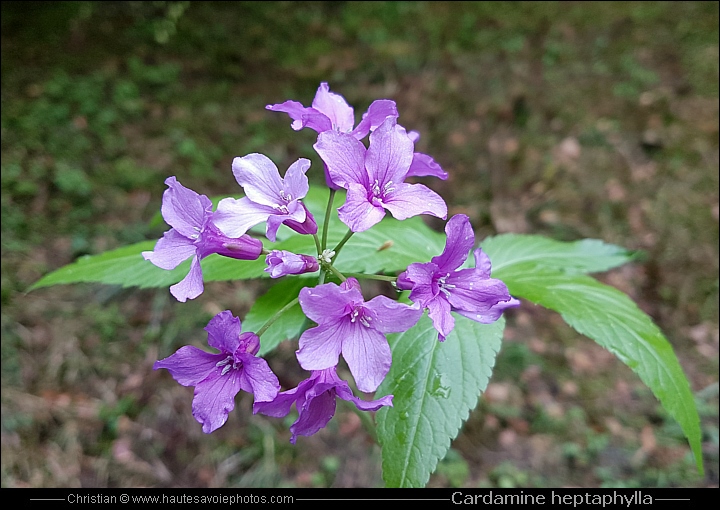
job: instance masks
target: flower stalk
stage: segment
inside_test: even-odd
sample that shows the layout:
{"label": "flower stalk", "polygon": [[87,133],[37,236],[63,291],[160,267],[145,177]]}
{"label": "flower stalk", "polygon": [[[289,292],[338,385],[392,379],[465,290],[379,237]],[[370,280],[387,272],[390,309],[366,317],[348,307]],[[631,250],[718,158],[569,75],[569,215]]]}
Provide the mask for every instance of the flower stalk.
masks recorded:
{"label": "flower stalk", "polygon": [[336,190],[331,188],[330,191],[328,203],[326,209],[324,220],[322,235],[322,240],[321,247],[318,253],[327,248],[327,238],[329,227],[329,221],[332,208],[334,201]]}
{"label": "flower stalk", "polygon": [[342,248],[352,236],[354,233],[350,228],[344,237],[333,250],[334,252],[333,261],[336,259],[339,253]]}
{"label": "flower stalk", "polygon": [[396,282],[398,278],[394,276],[380,275],[359,273],[344,273],[346,277],[354,277],[358,279],[367,279],[383,281],[392,282]]}
{"label": "flower stalk", "polygon": [[261,337],[263,333],[265,333],[269,327],[287,311],[299,302],[298,298],[295,298],[284,306],[269,319],[256,333],[257,337]]}

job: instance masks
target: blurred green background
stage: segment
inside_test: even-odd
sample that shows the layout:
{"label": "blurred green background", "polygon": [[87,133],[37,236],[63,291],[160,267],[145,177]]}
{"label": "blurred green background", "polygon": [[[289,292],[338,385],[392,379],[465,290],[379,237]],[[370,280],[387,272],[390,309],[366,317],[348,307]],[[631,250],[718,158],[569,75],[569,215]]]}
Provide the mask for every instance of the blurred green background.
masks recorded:
{"label": "blurred green background", "polygon": [[[642,260],[599,277],[630,295],[659,324],[673,345],[695,393],[702,422],[706,477],[697,475],[681,431],[632,372],[603,349],[566,327],[558,315],[528,304],[507,313],[508,326],[492,383],[428,485],[444,487],[609,487],[718,486],[718,3],[453,2],[80,2],[52,3],[2,2],[2,487],[230,486],[239,487],[382,486],[379,452],[355,414],[343,406],[325,430],[292,446],[288,441],[293,414],[285,421],[250,415],[251,398],[242,393],[226,426],[205,436],[190,414],[191,392],[151,365],[184,344],[205,345],[203,328],[214,314],[228,308],[242,318],[267,282],[212,282],[201,297],[185,304],[173,301],[167,290],[141,290],[89,285],[66,286],[25,292],[40,276],[85,255],[160,236],[164,228],[148,224],[159,209],[165,178],[174,174],[184,185],[211,197],[239,192],[229,168],[233,157],[255,152],[265,153],[283,169],[300,156],[320,163],[312,148],[314,131],[292,132],[287,115],[265,111],[264,105],[293,99],[309,105],[321,80],[346,98],[359,116],[375,98],[396,100],[402,125],[423,134],[417,149],[432,155],[450,174],[449,181],[422,180],[445,197],[451,213],[469,214],[479,239],[500,232],[538,233],[562,240],[598,238],[646,253]],[[294,346],[287,342],[268,360],[286,389],[305,377],[294,360]]]}

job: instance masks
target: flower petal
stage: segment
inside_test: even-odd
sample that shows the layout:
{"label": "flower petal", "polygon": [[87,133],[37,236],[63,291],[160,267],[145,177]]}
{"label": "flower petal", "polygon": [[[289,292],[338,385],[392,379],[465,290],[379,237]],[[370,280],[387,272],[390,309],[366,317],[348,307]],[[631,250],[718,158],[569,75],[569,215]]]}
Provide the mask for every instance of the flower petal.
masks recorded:
{"label": "flower petal", "polygon": [[226,236],[236,238],[245,234],[250,228],[267,220],[268,216],[276,213],[275,207],[253,203],[247,196],[240,199],[228,198],[223,199],[219,202],[217,210],[212,214],[212,221],[217,228],[223,232]]}
{"label": "flower petal", "polygon": [[413,158],[413,143],[407,135],[404,128],[396,124],[396,119],[389,117],[370,135],[370,144],[366,154],[365,163],[370,183],[377,182],[381,189],[387,184],[391,183],[395,185],[403,183]]}
{"label": "flower petal", "polygon": [[376,100],[371,104],[358,125],[350,134],[359,140],[365,137],[368,133],[373,131],[379,127],[385,120],[389,116],[397,119],[399,115],[397,110],[396,103],[391,100]]}
{"label": "flower petal", "polygon": [[454,307],[462,309],[471,310],[475,307],[480,308],[489,307],[500,301],[506,301],[512,299],[506,285],[500,279],[484,278],[481,272],[473,268],[469,268],[452,272],[446,279],[446,286],[449,290],[450,295],[449,300]]}
{"label": "flower petal", "polygon": [[352,136],[334,131],[327,131],[319,134],[317,141],[313,146],[327,167],[327,171],[334,184],[346,188],[353,183],[368,187],[368,176],[365,166],[365,158],[366,150],[364,145],[358,140]]}
{"label": "flower petal", "polygon": [[[453,273],[446,279],[446,286],[449,290],[448,300],[455,310],[469,312],[463,315],[479,322],[492,323],[501,315],[503,309],[512,306],[518,306],[511,301],[512,299],[505,284],[501,280],[484,278],[481,272],[475,269],[464,269]],[[508,305],[496,307],[501,303],[508,303]]]}
{"label": "flower petal", "polygon": [[347,363],[360,391],[367,392],[375,391],[389,371],[392,358],[391,351],[387,340],[381,332],[365,326],[358,321],[354,323],[347,321],[336,332],[337,337],[342,339],[342,354]]}
{"label": "flower petal", "polygon": [[299,293],[299,303],[305,315],[318,324],[333,323],[347,315],[348,311],[347,307],[363,301],[362,295],[359,289],[354,287],[350,288],[342,287],[334,283],[328,283],[311,288],[305,287]]}
{"label": "flower petal", "polygon": [[240,370],[231,370],[225,375],[220,375],[221,371],[217,370],[206,379],[196,385],[192,407],[193,415],[202,426],[203,432],[210,433],[222,426],[227,420],[229,414],[234,408],[234,398],[240,390]]}
{"label": "flower petal", "polygon": [[300,158],[289,167],[286,173],[283,181],[284,185],[285,196],[290,196],[292,200],[297,200],[305,197],[309,190],[309,183],[306,174],[311,165],[310,159]]}
{"label": "flower petal", "polygon": [[454,319],[451,313],[451,308],[450,304],[444,296],[439,296],[427,304],[428,312],[435,328],[439,332],[439,341],[444,341],[446,337],[450,334],[454,327]]}
{"label": "flower petal", "polygon": [[346,203],[338,209],[338,217],[344,223],[354,232],[361,232],[367,230],[381,221],[385,214],[383,207],[374,205],[368,199],[368,193],[365,187],[358,184],[350,184],[346,197]]}
{"label": "flower petal", "polygon": [[191,263],[190,269],[185,278],[178,283],[170,287],[171,294],[180,302],[184,302],[188,299],[193,299],[197,297],[202,293],[204,289],[201,265],[197,256],[194,256]]}
{"label": "flower petal", "polygon": [[417,176],[428,176],[437,177],[443,180],[447,179],[448,175],[434,159],[428,155],[415,152],[413,155],[413,159],[407,174],[406,177]]}
{"label": "flower petal", "polygon": [[266,155],[254,153],[243,157],[235,157],[232,164],[232,170],[237,182],[242,186],[247,197],[254,203],[274,207],[281,205],[284,201],[280,193],[284,191],[283,182],[276,166]]}
{"label": "flower petal", "polygon": [[[414,302],[420,303],[423,307],[427,301],[428,301],[436,296],[438,292],[437,285],[434,285],[433,279],[438,270],[437,265],[431,262],[427,263],[413,263],[408,266],[407,270],[401,274],[403,290],[411,289],[410,299]],[[399,276],[398,281],[401,281]]]}
{"label": "flower petal", "polygon": [[311,235],[316,234],[318,230],[316,222],[311,212],[307,208],[303,202],[299,201],[297,203],[304,209],[305,217],[304,221],[300,223],[300,222],[288,219],[283,221],[285,225],[299,233],[304,235],[308,234]]}
{"label": "flower petal", "polygon": [[303,381],[298,387],[292,389],[284,392],[278,393],[272,401],[255,401],[253,405],[253,414],[258,414],[258,413],[278,418],[286,416],[290,411],[292,405],[298,398],[298,393],[305,393],[301,385],[307,381]]}
{"label": "flower petal", "polygon": [[[265,227],[265,236],[274,243],[277,239],[277,232],[281,225],[287,221],[293,221],[295,225],[301,225],[305,220],[305,209],[300,207],[292,214],[272,214],[268,217],[267,224]],[[302,219],[298,219],[301,215]]]}
{"label": "flower petal", "polygon": [[520,301],[514,298],[512,298],[507,301],[499,302],[491,307],[489,310],[481,312],[460,310],[460,309],[455,310],[457,313],[477,322],[488,324],[492,323],[499,319],[505,309],[520,306]]}
{"label": "flower petal", "polygon": [[343,337],[340,331],[346,319],[342,318],[318,326],[307,330],[302,334],[299,340],[299,350],[295,353],[301,367],[307,370],[322,370],[337,365],[342,346]]}
{"label": "flower petal", "polygon": [[343,381],[336,388],[337,397],[341,398],[346,401],[354,403],[359,410],[366,411],[376,411],[382,407],[387,406],[393,407],[392,401],[393,399],[393,395],[387,395],[377,400],[365,401],[355,396],[352,392],[347,382]]}
{"label": "flower petal", "polygon": [[235,317],[230,310],[226,310],[219,313],[212,318],[204,329],[208,334],[208,344],[213,347],[223,352],[226,356],[234,353],[238,346],[242,327],[239,318]]}
{"label": "flower petal", "polygon": [[268,217],[266,225],[266,237],[272,242],[276,242],[277,231],[287,217],[283,215],[272,215]]}
{"label": "flower petal", "polygon": [[332,190],[338,191],[336,190],[341,189],[343,188],[337,184],[333,182],[332,177],[331,177],[326,163],[323,160],[323,170],[325,178],[326,185]]}
{"label": "flower petal", "polygon": [[491,268],[492,270],[491,262],[488,256],[484,252],[481,248],[477,248],[474,252],[475,265],[475,269],[479,272],[482,277],[487,278],[491,278]]}
{"label": "flower petal", "polygon": [[452,272],[464,263],[473,247],[475,240],[474,233],[468,217],[463,214],[458,214],[449,219],[445,227],[446,237],[446,244],[442,253],[438,256],[432,258],[431,261],[438,265],[438,272]]}
{"label": "flower petal", "polygon": [[306,108],[300,102],[289,100],[280,104],[266,105],[266,109],[268,110],[287,113],[293,120],[292,127],[295,130],[301,130],[304,126],[303,120],[303,115],[305,115],[310,108]]}
{"label": "flower petal", "polygon": [[291,127],[296,131],[307,127],[312,129],[319,133],[328,130],[332,130],[332,122],[326,115],[314,108],[309,107],[305,107],[299,102],[288,100],[281,104],[267,105],[266,109],[273,111],[283,112],[288,114],[293,120]]}
{"label": "flower petal", "polygon": [[169,225],[174,228],[182,235],[192,239],[202,228],[206,217],[212,210],[212,202],[204,195],[200,195],[194,191],[187,188],[178,182],[176,178],[172,176],[167,178],[165,183],[169,188],[164,192],[161,209],[162,216]]}
{"label": "flower petal", "polygon": [[242,367],[240,377],[240,388],[245,391],[254,395],[255,402],[270,402],[276,397],[280,389],[280,385],[276,375],[271,370],[266,360],[262,358],[256,357],[248,353],[241,353],[236,356],[242,361]]}
{"label": "flower petal", "polygon": [[383,206],[392,213],[395,218],[399,220],[403,220],[421,214],[429,214],[444,219],[447,217],[447,207],[444,201],[438,194],[421,184],[412,184],[402,183],[398,184],[394,184],[395,190],[384,197]]}
{"label": "flower petal", "polygon": [[309,436],[313,435],[326,426],[335,413],[336,407],[336,395],[331,386],[323,388],[326,391],[321,391],[314,395],[310,395],[310,390],[302,405],[298,406],[299,418],[291,425],[290,430],[292,434],[290,441],[294,445],[298,435]]}
{"label": "flower petal", "polygon": [[345,133],[349,133],[353,128],[355,121],[353,108],[349,106],[345,99],[340,95],[329,91],[328,83],[322,82],[319,87],[312,103],[312,107],[327,116],[332,123],[333,128]]}
{"label": "flower petal", "polygon": [[306,220],[306,214],[307,210],[302,203],[303,202],[295,201],[288,204],[289,214],[272,214],[268,217],[266,227],[266,237],[272,242],[276,241],[277,232],[281,224],[288,222],[292,222],[293,225],[302,225]]}
{"label": "flower petal", "polygon": [[371,326],[382,333],[393,333],[406,331],[416,324],[422,315],[423,311],[421,308],[415,308],[391,299],[385,296],[379,295],[365,303],[365,307],[370,309],[374,314],[373,320]]}
{"label": "flower petal", "polygon": [[438,266],[432,262],[424,263],[417,263],[417,262],[409,265],[406,271],[406,278],[416,286],[423,285],[431,286],[433,283],[433,278],[439,271]]}
{"label": "flower petal", "polygon": [[328,131],[333,129],[332,121],[324,114],[314,108],[307,108],[305,113],[302,117],[302,127],[306,127],[312,129],[318,133]]}
{"label": "flower petal", "polygon": [[163,233],[163,237],[158,240],[153,251],[148,251],[142,252],[143,257],[151,262],[156,266],[166,270],[171,270],[190,257],[196,254],[196,248],[192,239],[187,238],[173,228]]}
{"label": "flower petal", "polygon": [[195,386],[205,379],[213,372],[217,370],[217,363],[222,361],[228,357],[224,354],[215,354],[206,352],[193,346],[184,346],[179,349],[172,355],[164,359],[156,361],[153,366],[153,370],[157,370],[163,368],[168,370],[173,378],[183,386]]}

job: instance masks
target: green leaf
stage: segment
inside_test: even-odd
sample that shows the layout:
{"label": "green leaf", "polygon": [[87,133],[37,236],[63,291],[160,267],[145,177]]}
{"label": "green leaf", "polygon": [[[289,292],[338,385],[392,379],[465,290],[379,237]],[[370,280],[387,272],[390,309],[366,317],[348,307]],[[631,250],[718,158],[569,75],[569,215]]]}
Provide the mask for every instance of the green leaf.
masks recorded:
{"label": "green leaf", "polygon": [[146,241],[92,256],[83,256],[72,263],[46,275],[28,289],[30,290],[60,284],[87,282],[98,282],[108,284],[116,284],[126,286],[137,286],[143,288],[169,286],[181,280],[189,270],[189,262],[182,264],[177,268],[171,271],[160,269],[144,259],[141,255],[142,251],[152,250],[156,241]]}
{"label": "green leaf", "polygon": [[[428,228],[419,217],[400,222],[388,216],[371,230],[353,235],[344,248],[335,265],[340,271],[373,273],[382,272],[401,272],[412,262],[423,262],[440,253],[444,244],[444,237]],[[143,259],[141,252],[153,250],[156,240],[150,240],[96,255],[83,257],[72,263],[48,274],[31,286],[29,290],[55,285],[88,282],[121,285],[125,287],[136,286],[143,288],[158,287],[168,287],[182,280],[189,270],[189,260],[170,271],[164,270]],[[223,281],[266,277],[264,257],[252,261],[238,260],[213,254],[201,261],[204,282]],[[277,235],[280,242],[274,244],[263,238],[265,249],[287,250],[295,253],[316,254],[316,248],[312,236],[299,234],[282,225]],[[318,219],[323,217],[328,193],[327,189],[311,188],[308,198],[308,206]],[[330,248],[336,246],[347,231],[347,227],[341,223],[335,211],[331,216],[328,244]],[[344,201],[344,193],[338,193],[334,204],[339,207]]]}
{"label": "green leaf", "polygon": [[648,315],[641,311],[630,298],[618,290],[603,284],[588,276],[568,274],[556,270],[539,268],[532,261],[507,267],[502,273],[502,278],[513,296],[523,298],[558,312],[566,322],[580,333],[589,337],[614,354],[624,363],[632,369],[651,390],[671,416],[677,420],[689,442],[699,471],[703,472],[701,452],[701,433],[699,418],[690,386],[670,344]]}
{"label": "green leaf", "polygon": [[382,272],[398,272],[403,271],[414,262],[426,262],[443,251],[445,240],[445,235],[432,231],[419,216],[402,221],[387,218],[369,230],[355,235],[350,239],[337,259],[336,264],[340,271],[373,273]]}
{"label": "green leaf", "polygon": [[556,269],[568,273],[583,273],[602,272],[629,262],[637,257],[637,253],[631,252],[621,247],[603,242],[595,239],[588,239],[572,242],[563,242],[536,235],[510,234],[505,234],[487,238],[480,244],[492,261],[494,277],[502,279],[498,274],[506,267],[521,263],[534,262],[536,266]]}
{"label": "green leaf", "polygon": [[[189,272],[190,258],[172,270],[163,270],[143,258],[141,252],[150,251],[154,248],[156,241],[145,241],[100,254],[82,257],[72,263],[46,275],[28,289],[28,291],[59,284],[84,283],[91,282],[121,285],[125,287],[137,286],[141,288],[168,287],[182,280]],[[203,278],[205,282],[254,278],[268,276],[263,270],[265,266],[264,257],[254,261],[232,259],[214,254],[202,260]]]}
{"label": "green leaf", "polygon": [[[315,279],[296,277],[289,277],[281,280],[255,302],[242,323],[243,331],[257,331],[283,307],[296,298],[303,287],[317,283]],[[305,316],[298,303],[282,314],[263,334],[261,338],[261,347],[258,355],[263,356],[274,349],[280,342],[296,337],[305,321]]]}
{"label": "green leaf", "polygon": [[480,394],[487,386],[501,343],[504,326],[504,318],[488,325],[477,323],[454,313],[456,323],[453,331],[442,344],[427,314],[412,328],[404,333],[388,335],[393,355],[393,362],[389,373],[378,390],[379,395],[394,394],[393,407],[380,409],[376,414],[378,439],[382,447],[383,477],[388,487],[424,487],[440,459],[445,457],[451,442],[457,435],[463,422],[476,406]]}

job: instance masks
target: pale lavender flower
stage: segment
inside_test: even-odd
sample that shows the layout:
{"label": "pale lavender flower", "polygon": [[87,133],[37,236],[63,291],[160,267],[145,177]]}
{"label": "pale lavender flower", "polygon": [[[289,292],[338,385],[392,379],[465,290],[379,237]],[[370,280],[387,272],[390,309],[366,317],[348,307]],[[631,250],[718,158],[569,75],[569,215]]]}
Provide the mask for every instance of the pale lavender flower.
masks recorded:
{"label": "pale lavender flower", "polygon": [[286,275],[299,274],[318,271],[319,267],[317,259],[313,256],[300,254],[300,255],[284,250],[272,250],[266,257],[265,262],[269,266],[265,268],[265,272],[269,273],[272,278],[278,278]]}
{"label": "pale lavender flower", "polygon": [[336,397],[355,404],[358,409],[364,411],[375,411],[384,406],[392,406],[393,395],[388,395],[374,401],[366,401],[354,396],[347,382],[339,378],[336,373],[336,366],[321,370],[313,371],[309,378],[299,383],[296,388],[279,393],[272,402],[255,402],[253,407],[254,413],[259,413],[278,418],[286,416],[290,411],[292,404],[295,402],[299,417],[291,426],[290,430],[292,434],[290,441],[294,445],[298,435],[311,436],[326,426],[335,413],[336,405]]}
{"label": "pale lavender flower", "polygon": [[193,415],[202,426],[204,433],[210,433],[222,426],[227,420],[229,414],[234,408],[234,400],[237,393],[242,390],[253,394],[255,402],[270,402],[276,397],[280,388],[279,381],[264,359],[256,357],[260,344],[258,336],[252,332],[241,333],[241,322],[228,309],[215,316],[204,329],[208,332],[208,344],[221,352],[216,354],[206,352],[193,346],[184,346],[167,358],[155,362],[153,370],[165,368],[180,385],[195,387],[192,409]]}
{"label": "pale lavender flower", "polygon": [[169,186],[163,195],[161,210],[164,219],[171,227],[156,244],[153,251],[142,252],[143,257],[162,269],[171,270],[192,256],[190,271],[182,281],[170,287],[170,291],[175,298],[182,302],[199,296],[204,290],[200,260],[211,254],[216,253],[227,257],[245,260],[255,260],[260,256],[263,247],[261,241],[244,234],[233,237],[226,236],[214,225],[211,201],[207,197],[185,187],[174,176],[166,179],[165,184]]}
{"label": "pale lavender flower", "polygon": [[282,223],[302,234],[317,234],[317,225],[312,215],[301,201],[306,195],[309,189],[308,179],[305,174],[310,166],[310,161],[301,157],[289,167],[284,178],[280,177],[277,167],[268,157],[261,154],[254,153],[233,159],[232,167],[233,173],[237,181],[244,189],[246,196],[240,199],[227,198],[220,201],[214,217],[215,223],[228,236],[240,236],[252,227],[267,220],[266,235],[269,240],[275,242],[278,229]]}
{"label": "pale lavender flower", "polygon": [[491,262],[485,253],[479,248],[474,251],[475,268],[459,269],[464,263],[475,242],[474,234],[467,216],[460,214],[452,217],[446,225],[445,231],[447,236],[445,248],[441,255],[434,257],[427,263],[413,263],[398,277],[397,288],[411,291],[409,299],[423,308],[427,308],[440,341],[444,341],[454,327],[454,319],[450,311],[456,312],[474,321],[487,324],[496,321],[506,308],[519,306],[520,302],[511,297],[506,286],[501,280],[491,278]]}
{"label": "pale lavender flower", "polygon": [[406,331],[418,321],[422,313],[421,309],[408,306],[383,296],[377,296],[368,302],[364,301],[358,281],[354,278],[349,278],[341,284],[330,283],[311,288],[303,288],[299,294],[299,301],[304,314],[319,325],[307,330],[300,337],[297,358],[301,366],[307,370],[323,370],[337,365],[340,353],[344,357],[359,389],[364,392],[374,392],[389,370],[391,363],[391,352],[385,334]]}
{"label": "pale lavender flower", "polygon": [[323,160],[334,183],[348,190],[345,204],[338,209],[339,217],[353,232],[360,232],[368,229],[379,222],[385,215],[385,209],[389,210],[396,219],[401,220],[420,214],[430,214],[444,219],[448,216],[446,204],[438,194],[421,184],[409,184],[404,182],[413,159],[413,143],[403,128],[395,123],[395,119],[388,117],[370,136],[370,145],[368,149],[354,137],[333,131],[327,131],[320,134],[314,147]]}

